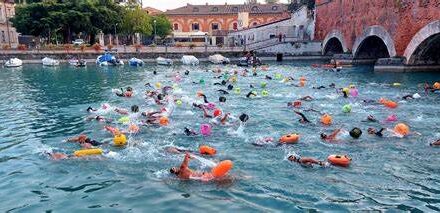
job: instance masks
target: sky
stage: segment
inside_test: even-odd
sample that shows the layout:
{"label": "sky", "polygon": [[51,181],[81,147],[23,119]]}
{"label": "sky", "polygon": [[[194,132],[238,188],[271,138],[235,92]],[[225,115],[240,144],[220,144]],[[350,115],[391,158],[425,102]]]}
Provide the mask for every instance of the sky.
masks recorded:
{"label": "sky", "polygon": [[[212,4],[223,4],[226,2],[229,4],[241,4],[245,2],[245,0],[143,0],[143,6],[146,7],[148,6],[151,7],[165,11],[165,10],[170,9],[174,9],[183,6],[185,6],[187,3],[195,5],[199,4],[207,4],[205,3]],[[287,3],[287,0],[282,0],[279,2],[283,3]],[[259,2],[264,2],[263,0],[259,0]]]}

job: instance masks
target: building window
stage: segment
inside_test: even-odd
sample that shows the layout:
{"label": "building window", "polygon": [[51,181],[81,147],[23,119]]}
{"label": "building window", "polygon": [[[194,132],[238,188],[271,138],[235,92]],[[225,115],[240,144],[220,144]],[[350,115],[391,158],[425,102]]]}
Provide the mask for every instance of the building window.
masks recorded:
{"label": "building window", "polygon": [[192,31],[199,31],[200,30],[199,23],[192,23]]}
{"label": "building window", "polygon": [[6,42],[5,36],[5,32],[3,30],[2,33],[2,41],[3,43]]}
{"label": "building window", "polygon": [[193,8],[193,12],[199,12],[199,8],[195,7]]}
{"label": "building window", "polygon": [[212,10],[212,12],[218,12],[218,8],[217,7],[213,7]]}
{"label": "building window", "polygon": [[178,23],[174,23],[173,25],[173,29],[174,31],[178,31],[179,30],[179,26]]}
{"label": "building window", "polygon": [[220,28],[218,23],[212,23],[211,28],[213,30],[219,30],[219,28]]}
{"label": "building window", "polygon": [[258,7],[257,6],[253,6],[251,9],[251,11],[255,12],[258,11]]}
{"label": "building window", "polygon": [[277,6],[273,6],[272,9],[274,11],[278,10],[278,7]]}
{"label": "building window", "polygon": [[232,11],[234,12],[238,12],[238,7],[233,7]]}
{"label": "building window", "polygon": [[238,24],[237,23],[233,23],[233,30],[237,30],[238,28]]}
{"label": "building window", "polygon": [[269,37],[271,39],[276,38],[276,35],[274,34],[270,34]]}

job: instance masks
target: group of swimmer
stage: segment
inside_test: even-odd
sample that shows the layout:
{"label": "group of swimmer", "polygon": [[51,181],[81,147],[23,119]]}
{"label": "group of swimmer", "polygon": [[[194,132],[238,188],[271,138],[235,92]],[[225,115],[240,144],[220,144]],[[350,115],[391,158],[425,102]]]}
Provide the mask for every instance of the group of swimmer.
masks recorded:
{"label": "group of swimmer", "polygon": [[[168,126],[175,107],[187,103],[194,111],[199,112],[202,118],[207,120],[200,127],[199,131],[187,126],[182,130],[182,134],[189,137],[198,136],[210,136],[212,132],[212,126],[234,126],[242,129],[251,117],[245,113],[225,112],[202,91],[196,93],[197,101],[188,100],[181,96],[174,94],[173,91],[180,89],[177,84],[170,86],[164,86],[159,82],[154,85],[146,82],[143,96],[147,104],[157,109],[141,110],[138,105],[133,105],[128,109],[120,108],[104,104],[98,108],[89,107],[85,110],[90,114],[85,120],[100,122],[104,128],[113,138],[112,142],[102,142],[90,138],[84,134],[67,139],[68,142],[77,143],[80,149],[71,154],[57,152],[47,153],[53,160],[60,160],[95,155],[100,155],[104,153],[103,147],[113,145],[119,147],[127,146],[129,139],[126,135],[132,136],[138,134],[142,129],[164,127]],[[200,156],[214,156],[218,153],[216,149],[207,145],[201,145],[198,150],[187,150],[176,147],[167,147],[164,151],[170,154],[184,154],[184,159],[180,166],[170,168],[170,173],[181,179],[187,179],[207,181],[226,177],[233,166],[232,161],[225,160],[213,165],[211,171],[194,171],[189,168],[189,163],[191,159],[201,160]],[[317,125],[329,126],[333,125],[333,118],[330,112],[324,112],[311,108],[304,108],[305,102],[312,102],[316,99],[311,96],[305,96],[287,103],[287,107],[293,111],[299,118],[299,122],[303,125],[316,125],[312,120],[308,118],[306,114],[314,114],[318,120]],[[225,104],[227,100],[226,96],[233,92],[237,95],[241,95],[241,89],[235,86],[239,77],[247,77],[248,69],[230,71],[212,70],[215,79],[223,79],[213,84],[219,93],[218,103]],[[287,160],[306,166],[327,166],[328,164],[345,167],[350,165],[352,159],[346,155],[330,155],[325,162],[311,157],[303,157],[297,154],[288,154]],[[411,130],[406,123],[397,123],[392,129],[384,127],[376,128],[370,127],[366,130],[368,134],[376,137],[397,137],[401,138],[420,134]],[[322,132],[318,134],[323,142],[336,143],[341,141],[340,136],[344,134],[358,140],[363,134],[362,128],[354,127],[348,130],[337,128],[330,132]],[[271,137],[260,138],[251,144],[259,147],[271,144],[284,145],[295,144],[299,142],[302,134],[290,133],[282,136],[277,140]],[[307,80],[304,76],[297,79],[291,76],[283,76],[278,73],[271,77],[267,72],[268,66],[259,68],[265,73],[265,80],[270,81],[277,78],[282,83],[297,87],[305,87]],[[339,88],[333,83],[327,86],[320,85],[311,88],[319,90],[326,89],[334,89],[341,98],[357,97],[359,93],[355,85]],[[363,104],[378,105],[392,109],[398,107],[398,102],[382,98],[378,100],[361,100]],[[122,98],[131,98],[137,95],[132,87],[111,90],[115,96]],[[259,86],[264,90],[259,93],[255,90],[256,85],[249,85],[250,90],[245,96],[248,100],[259,95],[268,96],[268,91],[264,89],[267,85],[266,81]],[[190,75],[190,71],[186,71],[182,74],[178,72],[168,76],[178,83],[184,78]],[[425,93],[440,91],[440,83],[436,82],[431,86],[427,83],[424,87]],[[369,123],[382,123],[373,115],[368,115],[363,122]],[[421,97],[418,93],[405,95],[401,98],[405,100],[417,99]],[[397,116],[392,114],[382,124],[386,124],[398,121]],[[351,113],[351,104],[343,105],[342,112]],[[116,120],[105,116],[111,114],[123,116]],[[440,139],[430,143],[430,146],[440,146]],[[252,76],[259,76],[255,66],[252,70]],[[204,80],[201,80],[193,84],[205,84]]]}

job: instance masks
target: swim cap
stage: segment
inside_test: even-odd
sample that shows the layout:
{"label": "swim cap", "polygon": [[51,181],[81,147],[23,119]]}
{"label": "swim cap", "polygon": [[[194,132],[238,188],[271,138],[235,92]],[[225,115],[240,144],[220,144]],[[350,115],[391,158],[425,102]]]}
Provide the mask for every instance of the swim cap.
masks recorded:
{"label": "swim cap", "polygon": [[302,81],[306,81],[306,78],[303,76],[301,76],[299,80]]}
{"label": "swim cap", "polygon": [[352,109],[352,106],[349,104],[345,105],[344,105],[342,109],[343,112],[346,113],[350,113]]}
{"label": "swim cap", "polygon": [[421,98],[421,96],[417,93],[415,93],[415,95],[414,93],[412,97],[415,99]]}
{"label": "swim cap", "polygon": [[436,89],[440,89],[440,83],[439,82],[436,82],[433,84],[433,88]]}
{"label": "swim cap", "polygon": [[262,92],[262,96],[268,96],[269,94],[270,93],[266,90],[263,90]]}
{"label": "swim cap", "polygon": [[331,116],[328,114],[324,114],[321,118],[321,123],[323,123],[325,125],[330,125],[332,122],[332,116]]}
{"label": "swim cap", "polygon": [[139,107],[137,105],[133,105],[132,107],[131,105],[131,111],[134,112],[138,112],[139,111]]}
{"label": "swim cap", "polygon": [[262,82],[261,85],[262,88],[264,88],[268,85],[267,84],[266,82]]}
{"label": "swim cap", "polygon": [[119,119],[118,120],[119,123],[125,124],[129,122],[130,120],[128,116],[124,116]]}
{"label": "swim cap", "polygon": [[405,136],[409,134],[410,133],[410,129],[407,125],[403,123],[401,123],[397,124],[394,128],[394,131],[399,134],[403,136]]}
{"label": "swim cap", "polygon": [[180,100],[176,100],[176,104],[179,106],[182,105],[182,101]]}
{"label": "swim cap", "polygon": [[356,127],[354,128],[349,132],[350,136],[356,139],[357,139],[362,135],[362,131],[358,128]]}
{"label": "swim cap", "polygon": [[200,79],[199,82],[201,84],[205,84],[205,80],[204,79]]}
{"label": "swim cap", "polygon": [[243,113],[243,115],[242,113],[239,117],[240,121],[244,122],[248,122],[246,121],[250,118],[249,117],[248,115]]}
{"label": "swim cap", "polygon": [[233,85],[228,85],[227,89],[230,90],[234,89],[233,88]]}
{"label": "swim cap", "polygon": [[200,129],[200,131],[203,136],[207,136],[211,134],[212,129],[210,125],[208,124],[201,124]]}
{"label": "swim cap", "polygon": [[235,92],[236,94],[240,94],[241,93],[241,89],[237,87],[236,89],[235,87]]}
{"label": "swim cap", "polygon": [[215,116],[213,117],[217,117],[221,115],[222,113],[223,112],[219,109],[218,108],[214,109],[213,115]]}
{"label": "swim cap", "polygon": [[275,76],[276,79],[281,79],[282,77],[283,76],[279,73],[276,73]]}
{"label": "swim cap", "polygon": [[224,80],[222,80],[221,84],[224,85],[226,85],[227,82]]}
{"label": "swim cap", "polygon": [[165,126],[169,125],[169,121],[168,117],[164,116],[163,116],[159,119],[159,123],[161,126]]}
{"label": "swim cap", "polygon": [[226,97],[221,96],[220,98],[219,96],[219,102],[226,102]]}
{"label": "swim cap", "polygon": [[161,88],[161,84],[162,83],[158,82],[155,84],[156,88]]}
{"label": "swim cap", "polygon": [[211,102],[204,105],[210,110],[213,110],[214,109],[216,105],[213,103]]}
{"label": "swim cap", "polygon": [[114,136],[113,141],[115,146],[124,146],[126,144],[127,140],[125,135],[123,134],[118,134]]}
{"label": "swim cap", "polygon": [[343,88],[342,91],[343,92],[347,94],[347,96],[349,92],[349,88]]}

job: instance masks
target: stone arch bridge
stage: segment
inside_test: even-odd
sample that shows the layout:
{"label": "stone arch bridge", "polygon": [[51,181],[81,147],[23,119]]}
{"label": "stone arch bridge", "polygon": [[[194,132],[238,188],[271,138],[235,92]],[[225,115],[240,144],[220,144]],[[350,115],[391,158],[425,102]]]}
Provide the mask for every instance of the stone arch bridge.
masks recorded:
{"label": "stone arch bridge", "polygon": [[316,0],[316,16],[315,39],[322,41],[322,54],[342,58],[353,63],[376,63],[377,68],[396,70],[395,68],[406,70],[440,70],[440,0]]}

